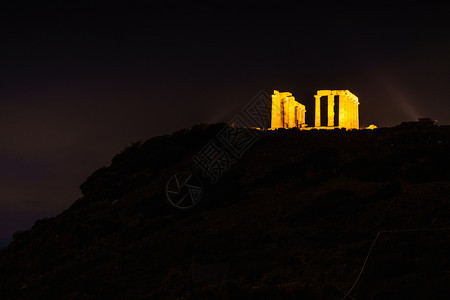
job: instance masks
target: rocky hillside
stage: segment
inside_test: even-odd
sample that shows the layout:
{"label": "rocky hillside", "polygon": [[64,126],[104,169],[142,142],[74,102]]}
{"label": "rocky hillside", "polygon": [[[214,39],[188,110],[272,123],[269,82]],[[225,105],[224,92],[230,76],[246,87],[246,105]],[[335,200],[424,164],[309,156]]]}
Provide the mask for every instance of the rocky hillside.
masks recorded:
{"label": "rocky hillside", "polygon": [[38,220],[30,230],[16,233],[12,243],[0,251],[0,299],[62,298],[67,299],[123,298],[178,299],[262,299],[341,299],[356,281],[371,247],[372,251],[348,299],[444,299],[449,292],[450,268],[450,221],[449,199],[450,191],[450,127],[398,128],[352,131],[283,130],[260,132],[258,141],[236,161],[217,183],[211,184],[203,177],[204,193],[201,202],[192,209],[180,210],[169,205],[164,190],[167,182],[176,172],[188,170],[199,172],[194,166],[193,158],[226,124],[201,125],[131,145],[113,158],[110,165],[95,171],[80,187],[84,196],[55,218]]}

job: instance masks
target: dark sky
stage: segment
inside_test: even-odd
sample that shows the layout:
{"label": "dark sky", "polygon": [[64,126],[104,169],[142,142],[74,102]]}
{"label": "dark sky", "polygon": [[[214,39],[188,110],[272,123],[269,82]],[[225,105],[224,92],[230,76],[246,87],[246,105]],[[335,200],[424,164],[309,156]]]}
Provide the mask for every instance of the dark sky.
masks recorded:
{"label": "dark sky", "polygon": [[95,169],[109,164],[111,157],[133,142],[189,127],[198,122],[228,121],[262,89],[270,93],[275,89],[292,92],[298,101],[306,105],[308,123],[312,123],[314,93],[318,89],[348,89],[359,97],[361,125],[391,126],[420,117],[431,117],[443,124],[450,124],[449,101],[450,58],[449,13],[447,9],[410,1],[386,5],[354,6],[344,3],[315,2],[309,5],[286,6],[279,2],[249,6],[216,3],[214,7],[196,6],[191,3],[159,5],[104,2],[94,4],[22,4],[3,6],[0,10],[0,240],[7,240],[13,232],[31,226],[35,219],[58,214],[80,196],[79,186]]}

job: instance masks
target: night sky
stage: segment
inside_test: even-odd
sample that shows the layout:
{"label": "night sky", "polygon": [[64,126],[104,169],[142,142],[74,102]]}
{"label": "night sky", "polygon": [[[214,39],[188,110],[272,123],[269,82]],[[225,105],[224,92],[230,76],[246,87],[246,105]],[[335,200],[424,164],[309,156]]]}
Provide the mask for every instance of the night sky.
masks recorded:
{"label": "night sky", "polygon": [[37,218],[55,216],[81,196],[79,185],[96,169],[109,164],[110,158],[135,141],[191,127],[194,123],[228,121],[261,90],[271,93],[274,89],[291,92],[307,109],[307,123],[312,124],[314,92],[319,89],[348,89],[360,98],[360,125],[392,126],[421,117],[437,119],[440,124],[450,124],[450,95],[448,82],[450,78],[450,43],[448,9],[407,1],[395,4],[367,7],[321,2],[305,6],[289,7],[277,2],[246,7],[224,3],[209,7],[191,4],[141,5],[105,1],[87,5],[47,4],[4,6],[0,9],[1,46],[0,52],[0,243],[9,240],[12,232],[29,228]]}

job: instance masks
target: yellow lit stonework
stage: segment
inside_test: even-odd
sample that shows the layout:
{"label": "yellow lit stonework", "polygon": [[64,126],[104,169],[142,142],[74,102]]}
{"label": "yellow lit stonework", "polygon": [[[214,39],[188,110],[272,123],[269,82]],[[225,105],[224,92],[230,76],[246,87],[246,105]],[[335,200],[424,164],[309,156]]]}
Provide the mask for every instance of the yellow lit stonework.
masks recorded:
{"label": "yellow lit stonework", "polygon": [[280,92],[274,89],[274,93],[272,96],[272,108],[271,129],[284,128],[302,128],[306,127],[305,120],[305,106],[297,102],[292,94],[288,92]]}
{"label": "yellow lit stonework", "polygon": [[[347,90],[318,90],[315,96],[316,105],[315,116],[315,127],[323,129],[338,128],[355,129],[359,129],[359,102],[358,97]],[[327,95],[328,103],[328,120],[327,124],[321,124],[320,98]],[[339,112],[338,124],[334,124],[335,106],[335,96],[338,96],[339,106]]]}
{"label": "yellow lit stonework", "polygon": [[[359,129],[359,101],[358,97],[347,90],[318,90],[315,96],[315,112],[314,127],[306,127],[305,120],[305,106],[295,101],[295,99],[290,92],[279,92],[275,90],[272,96],[272,112],[271,129],[284,128],[291,128],[296,127],[302,129],[332,129],[336,128],[355,129]],[[326,120],[327,124],[321,124],[321,98],[327,96],[327,110],[328,114]],[[337,120],[338,124],[335,124],[335,113],[339,114]],[[336,102],[339,106],[338,111],[335,111],[336,107]]]}

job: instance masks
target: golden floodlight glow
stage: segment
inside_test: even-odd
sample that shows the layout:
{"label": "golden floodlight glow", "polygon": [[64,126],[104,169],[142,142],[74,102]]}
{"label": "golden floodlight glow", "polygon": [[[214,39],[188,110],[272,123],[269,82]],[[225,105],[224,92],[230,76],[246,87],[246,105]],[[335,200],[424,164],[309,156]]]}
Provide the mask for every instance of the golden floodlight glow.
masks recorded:
{"label": "golden floodlight glow", "polygon": [[[307,127],[305,120],[305,106],[297,102],[291,93],[274,90],[272,97],[272,112],[271,129],[284,128],[289,128],[310,129],[314,128],[319,129],[327,129],[344,128],[348,130],[353,129],[359,129],[359,98],[348,90],[318,90],[315,96],[315,112],[314,127]],[[327,113],[326,124],[321,124],[321,98],[327,96],[327,102],[326,109]],[[335,121],[335,113],[339,115]],[[335,107],[338,107],[337,112]]]}

